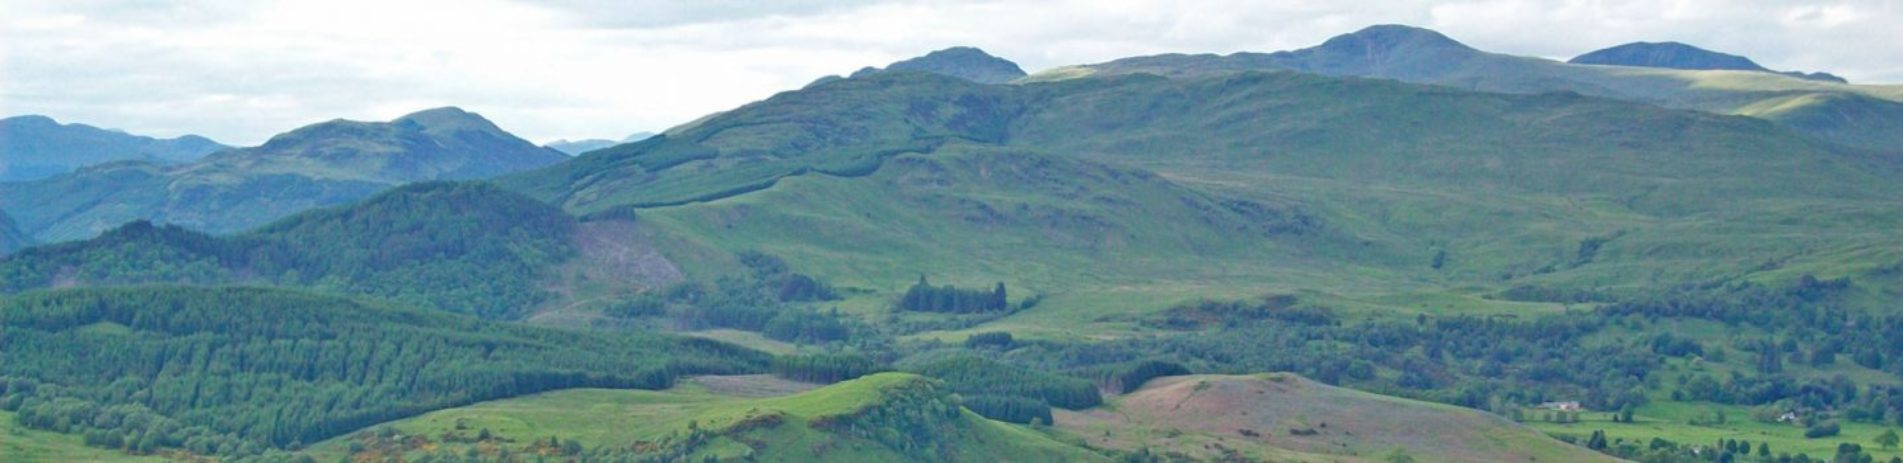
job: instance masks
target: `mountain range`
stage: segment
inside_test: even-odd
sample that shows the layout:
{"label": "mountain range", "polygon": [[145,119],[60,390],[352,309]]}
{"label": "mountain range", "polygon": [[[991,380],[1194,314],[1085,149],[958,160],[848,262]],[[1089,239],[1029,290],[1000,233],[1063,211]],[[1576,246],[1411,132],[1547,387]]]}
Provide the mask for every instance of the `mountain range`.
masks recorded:
{"label": "mountain range", "polygon": [[261,146],[226,150],[186,164],[163,164],[141,161],[124,161],[87,167],[71,173],[27,182],[0,184],[0,209],[13,216],[20,229],[42,243],[86,238],[136,219],[170,223],[215,233],[243,230],[306,209],[354,201],[396,185],[417,181],[483,178],[558,162],[568,157],[551,149],[541,148],[508,133],[481,117],[452,107],[417,112],[388,122],[331,121],[307,126],[271,138]]}
{"label": "mountain range", "polygon": [[1527,94],[1531,93],[1568,92],[1667,107],[1755,117],[1780,123],[1836,143],[1894,154],[1903,143],[1903,94],[1903,88],[1892,86],[1852,85],[1757,71],[1668,69],[1656,67],[1581,65],[1536,58],[1489,53],[1472,48],[1435,31],[1407,26],[1381,25],[1338,36],[1315,47],[1271,53],[1238,53],[1227,55],[1162,55],[1128,58],[1098,64],[1063,67],[1038,73],[1027,80],[1046,81],[1089,75],[1148,73],[1170,76],[1202,75],[1253,70],[1286,70],[1337,76],[1378,78],[1488,92]]}
{"label": "mountain range", "polygon": [[62,124],[46,116],[29,115],[0,119],[0,182],[20,181],[43,178],[69,172],[82,167],[115,161],[136,160],[160,163],[181,163],[193,161],[210,153],[230,148],[194,134],[170,139],[159,139],[99,128],[83,124]]}

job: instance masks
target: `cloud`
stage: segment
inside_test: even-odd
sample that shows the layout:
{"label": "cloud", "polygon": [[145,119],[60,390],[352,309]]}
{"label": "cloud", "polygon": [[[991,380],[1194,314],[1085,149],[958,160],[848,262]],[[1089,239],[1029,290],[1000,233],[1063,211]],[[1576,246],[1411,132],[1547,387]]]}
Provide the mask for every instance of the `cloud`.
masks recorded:
{"label": "cloud", "polygon": [[1263,51],[1304,47],[1371,24],[1402,23],[1435,28],[1483,50],[1559,58],[1631,40],[1676,40],[1752,57],[1772,69],[1828,70],[1861,81],[1903,81],[1902,14],[1895,0],[1821,2],[1677,0],[1393,1],[1374,9],[1358,2],[1203,0],[1060,0],[1044,2],[964,1],[852,1],[368,0],[195,1],[103,0],[62,1],[0,0],[0,114],[35,113],[156,135],[204,134],[228,143],[251,144],[296,126],[333,118],[382,120],[430,106],[455,105],[479,112],[531,140],[613,138],[640,130],[657,130],[803,85],[822,75],[846,73],[952,45],[974,45],[1021,63],[1027,71],[1153,53]]}

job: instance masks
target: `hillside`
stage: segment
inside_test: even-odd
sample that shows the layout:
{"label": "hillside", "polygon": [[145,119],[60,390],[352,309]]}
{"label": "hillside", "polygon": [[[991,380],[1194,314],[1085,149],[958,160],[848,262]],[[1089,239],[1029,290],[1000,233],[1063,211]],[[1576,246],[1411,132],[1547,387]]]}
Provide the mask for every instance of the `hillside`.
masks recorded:
{"label": "hillside", "polygon": [[32,241],[29,237],[19,230],[11,217],[0,211],[0,256],[4,256],[30,245]]}
{"label": "hillside", "polygon": [[[1285,73],[1225,73],[1199,77],[1109,76],[995,87],[922,74],[881,74],[817,84],[717,115],[654,139],[597,151],[560,165],[503,178],[498,183],[582,215],[633,206],[642,221],[677,239],[667,251],[692,277],[703,278],[736,268],[722,257],[739,250],[759,250],[783,257],[795,268],[838,284],[876,291],[854,305],[870,312],[921,273],[959,283],[1000,281],[1052,297],[998,326],[1047,332],[1051,323],[1153,310],[1194,297],[1244,297],[1280,291],[1316,291],[1380,306],[1383,296],[1464,285],[1463,298],[1520,285],[1628,292],[1708,280],[1791,279],[1804,270],[1834,277],[1896,258],[1873,250],[1897,241],[1882,228],[1899,220],[1889,179],[1902,167],[1895,160],[1822,143],[1762,121],[1562,94],[1490,94],[1394,82]],[[1819,214],[1865,217],[1823,226]],[[1803,229],[1803,241],[1780,238]]]}
{"label": "hillside", "polygon": [[[1898,133],[1903,126],[1859,125],[1850,137],[1835,129],[1839,126],[1800,125],[1776,115],[1748,112],[1744,108],[1798,95],[1860,95],[1892,103],[1903,102],[1903,94],[1884,86],[1863,86],[1756,71],[1667,69],[1663,68],[1575,64],[1479,51],[1432,30],[1396,25],[1381,25],[1338,36],[1312,48],[1270,53],[1245,52],[1228,55],[1167,55],[1127,58],[1103,63],[1053,69],[1027,78],[1032,81],[1058,80],[1082,76],[1145,73],[1177,77],[1249,71],[1286,70],[1328,75],[1379,78],[1489,92],[1530,94],[1564,92],[1715,113],[1758,116],[1800,129],[1819,138],[1861,148],[1894,153],[1898,144],[1890,134]],[[1837,111],[1835,97],[1804,100],[1824,112]],[[1886,116],[1875,121],[1890,120],[1903,113],[1903,106],[1880,105]]]}
{"label": "hillside", "polygon": [[203,137],[191,135],[168,139],[159,139],[75,123],[63,124],[44,116],[30,115],[0,119],[0,182],[26,181],[63,174],[83,167],[118,161],[136,160],[163,163],[182,163],[194,161],[208,154],[229,148]]}
{"label": "hillside", "polygon": [[83,289],[27,294],[0,301],[1,351],[9,360],[0,366],[0,401],[26,428],[84,435],[89,445],[127,449],[140,455],[169,449],[226,457],[254,455],[271,448],[295,448],[380,422],[480,401],[573,387],[667,388],[676,375],[753,372],[764,368],[764,356],[732,346],[655,334],[609,335],[496,324],[470,318],[339,297],[273,289],[148,287],[127,289]]}
{"label": "hillside", "polygon": [[419,306],[497,318],[519,317],[524,309],[548,298],[539,278],[575,254],[571,239],[578,225],[558,209],[482,184],[431,182],[400,187],[349,206],[305,212],[235,236],[213,236],[168,225],[134,222],[92,239],[33,248],[0,260],[0,292],[16,292],[35,288],[166,283],[193,284],[277,284],[383,297]]}
{"label": "hillside", "polygon": [[0,209],[13,216],[21,229],[42,243],[84,239],[136,219],[171,224],[212,233],[226,233],[253,227],[303,210],[349,202],[399,184],[418,181],[482,178],[558,162],[567,156],[531,144],[500,130],[482,117],[452,107],[414,113],[383,124],[338,120],[304,127],[272,138],[262,146],[224,151],[189,164],[165,165],[141,162],[122,162],[90,167],[72,173],[24,183],[0,184]]}
{"label": "hillside", "polygon": [[1154,379],[1137,391],[1112,399],[1112,406],[1081,412],[1058,412],[1056,429],[1088,440],[1089,444],[1128,450],[1147,447],[1155,453],[1180,452],[1209,462],[1231,454],[1258,460],[1323,461],[1392,461],[1392,455],[1404,454],[1419,462],[1518,461],[1611,461],[1615,459],[1547,437],[1534,430],[1502,418],[1462,408],[1394,398],[1328,386],[1289,373],[1252,376],[1182,376]]}
{"label": "hillside", "polygon": [[[1567,61],[1572,64],[1609,65],[1694,70],[1733,70],[1775,73],[1746,57],[1717,52],[1678,42],[1634,42],[1582,54]],[[1806,79],[1843,83],[1849,82],[1839,77],[1825,73],[1784,72],[1778,73]]]}
{"label": "hillside", "polygon": [[[472,446],[485,455],[533,453],[545,447],[557,455],[651,458],[699,461],[704,458],[762,461],[972,461],[1106,461],[1105,457],[1059,442],[1040,432],[984,419],[958,406],[958,400],[934,380],[906,374],[890,373],[865,377],[790,395],[752,398],[715,391],[690,383],[666,391],[569,390],[445,410],[380,426],[401,435],[422,436],[428,441],[382,439],[376,432],[366,432],[320,444],[310,452],[327,460],[349,454],[352,447],[363,449],[353,457],[368,458],[429,454],[423,447],[460,454]],[[457,442],[437,438],[456,437]]]}

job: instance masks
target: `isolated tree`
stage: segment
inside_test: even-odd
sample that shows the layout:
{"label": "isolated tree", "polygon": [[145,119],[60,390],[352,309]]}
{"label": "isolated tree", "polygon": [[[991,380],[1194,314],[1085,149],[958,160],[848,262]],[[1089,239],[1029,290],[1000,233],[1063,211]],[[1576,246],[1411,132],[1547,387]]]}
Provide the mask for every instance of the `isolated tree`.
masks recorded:
{"label": "isolated tree", "polygon": [[1889,450],[1897,448],[1900,440],[1899,435],[1892,429],[1886,429],[1885,432],[1876,437],[1874,442],[1884,449]]}

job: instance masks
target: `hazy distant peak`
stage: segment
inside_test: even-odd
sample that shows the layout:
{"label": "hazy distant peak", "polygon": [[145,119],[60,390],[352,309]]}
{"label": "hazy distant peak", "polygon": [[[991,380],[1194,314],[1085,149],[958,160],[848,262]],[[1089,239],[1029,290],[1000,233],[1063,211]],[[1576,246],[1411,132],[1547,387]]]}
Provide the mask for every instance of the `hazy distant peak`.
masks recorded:
{"label": "hazy distant peak", "polygon": [[1713,51],[1682,43],[1669,41],[1665,42],[1633,42],[1591,52],[1574,57],[1569,63],[1633,66],[1696,70],[1736,70],[1769,71],[1746,57]]}
{"label": "hazy distant peak", "polygon": [[1780,72],[1765,68],[1747,57],[1714,51],[1679,42],[1669,41],[1665,42],[1633,42],[1582,54],[1568,61],[1573,64],[1608,65],[1694,70],[1735,70],[1777,73],[1805,79],[1848,83],[1840,77],[1826,73]]}

